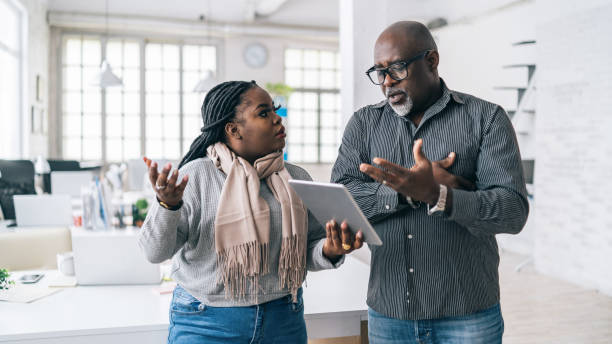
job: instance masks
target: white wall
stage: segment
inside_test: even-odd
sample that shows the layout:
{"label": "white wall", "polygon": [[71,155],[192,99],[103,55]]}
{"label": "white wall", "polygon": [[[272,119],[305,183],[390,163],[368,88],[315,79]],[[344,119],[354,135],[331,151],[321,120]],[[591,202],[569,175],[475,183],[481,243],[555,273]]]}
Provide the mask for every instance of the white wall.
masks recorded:
{"label": "white wall", "polygon": [[[49,84],[49,27],[46,20],[46,16],[48,0],[19,0],[23,6],[27,9],[28,15],[28,61],[27,66],[28,70],[26,83],[28,92],[26,120],[25,122],[31,129],[31,110],[33,105],[40,110],[45,118],[48,118],[49,113],[48,109],[49,99],[48,90]],[[26,140],[26,147],[25,158],[35,157],[39,155],[47,156],[48,152],[48,136],[46,126],[45,127],[45,133],[37,133],[33,134],[28,130],[29,134]],[[40,76],[42,84],[42,101],[36,101],[36,76]],[[48,119],[43,122],[47,123]]]}
{"label": "white wall", "polygon": [[537,25],[539,78],[536,129],[537,151],[535,187],[537,192],[536,203],[536,238],[535,263],[539,271],[612,295],[612,269],[609,262],[612,258],[612,221],[609,214],[612,207],[612,182],[610,178],[612,169],[612,97],[612,58],[612,41],[609,36],[612,31],[612,4],[608,1],[586,1],[561,3],[551,0],[540,0],[538,13],[542,19]]}

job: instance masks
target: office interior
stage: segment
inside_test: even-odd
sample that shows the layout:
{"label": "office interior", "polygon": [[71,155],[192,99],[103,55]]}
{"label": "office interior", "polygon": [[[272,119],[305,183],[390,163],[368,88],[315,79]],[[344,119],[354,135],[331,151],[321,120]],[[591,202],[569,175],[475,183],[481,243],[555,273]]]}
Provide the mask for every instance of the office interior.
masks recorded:
{"label": "office interior", "polygon": [[[417,20],[429,26],[440,52],[439,73],[449,88],[500,104],[512,120],[520,148],[531,208],[526,227],[518,235],[496,235],[500,251],[501,305],[505,322],[504,343],[606,343],[612,336],[612,223],[607,215],[612,207],[610,178],[612,147],[612,76],[611,57],[612,3],[608,0],[474,0],[464,1],[434,0],[185,0],[177,2],[154,0],[0,0],[0,265],[14,280],[0,302],[0,342],[29,343],[166,342],[171,283],[167,264],[145,266],[132,251],[138,229],[154,196],[142,157],[176,165],[200,131],[202,99],[213,85],[228,80],[254,80],[269,91],[279,106],[287,132],[285,159],[306,169],[316,181],[328,182],[346,124],[356,109],[385,99],[377,86],[372,85],[364,73],[373,63],[373,45],[380,31],[397,20]],[[305,310],[310,343],[367,343],[367,315],[365,301],[369,268],[369,252],[366,248],[352,253],[340,270],[309,273]],[[92,285],[77,283],[79,276],[107,268],[107,275],[94,274]],[[19,276],[43,274],[37,283],[21,283]],[[138,276],[117,268],[123,264],[143,272]],[[93,210],[105,208],[104,216]]]}

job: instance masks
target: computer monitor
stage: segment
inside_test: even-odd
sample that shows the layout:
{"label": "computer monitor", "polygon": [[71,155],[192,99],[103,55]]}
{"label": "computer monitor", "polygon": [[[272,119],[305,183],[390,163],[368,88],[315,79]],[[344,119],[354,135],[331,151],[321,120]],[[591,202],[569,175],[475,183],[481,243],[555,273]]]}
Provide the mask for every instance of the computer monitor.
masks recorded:
{"label": "computer monitor", "polygon": [[68,226],[72,224],[72,209],[70,195],[14,195],[14,202],[17,226]]}

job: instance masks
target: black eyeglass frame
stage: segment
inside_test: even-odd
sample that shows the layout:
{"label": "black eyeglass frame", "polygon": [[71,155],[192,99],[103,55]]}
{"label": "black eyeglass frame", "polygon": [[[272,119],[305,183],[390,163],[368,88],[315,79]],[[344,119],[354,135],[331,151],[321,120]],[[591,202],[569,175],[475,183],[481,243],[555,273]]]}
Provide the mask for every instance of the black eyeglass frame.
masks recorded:
{"label": "black eyeglass frame", "polygon": [[[409,65],[414,62],[422,58],[425,58],[432,50],[426,50],[410,58],[404,60],[400,60],[393,63],[387,67],[382,68],[378,68],[374,66],[367,70],[365,73],[373,84],[378,85],[383,84],[385,79],[388,74],[393,80],[398,81],[404,80],[409,75],[406,72],[406,76],[402,78],[395,78],[388,70],[392,67],[399,65],[403,65],[403,70],[406,71]],[[384,72],[384,77],[382,82],[379,82],[377,77],[373,78],[371,75],[372,71],[377,73]]]}

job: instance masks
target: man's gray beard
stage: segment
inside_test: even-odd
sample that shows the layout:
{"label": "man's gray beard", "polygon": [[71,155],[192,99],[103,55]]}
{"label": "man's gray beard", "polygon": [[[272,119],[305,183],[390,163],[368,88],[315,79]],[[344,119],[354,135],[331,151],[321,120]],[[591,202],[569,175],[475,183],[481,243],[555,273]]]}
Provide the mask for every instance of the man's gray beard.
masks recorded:
{"label": "man's gray beard", "polygon": [[392,108],[396,114],[403,117],[408,115],[412,109],[413,105],[413,103],[410,97],[406,97],[406,99],[404,103],[395,105],[394,104],[390,104]]}

